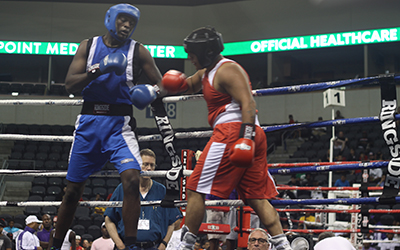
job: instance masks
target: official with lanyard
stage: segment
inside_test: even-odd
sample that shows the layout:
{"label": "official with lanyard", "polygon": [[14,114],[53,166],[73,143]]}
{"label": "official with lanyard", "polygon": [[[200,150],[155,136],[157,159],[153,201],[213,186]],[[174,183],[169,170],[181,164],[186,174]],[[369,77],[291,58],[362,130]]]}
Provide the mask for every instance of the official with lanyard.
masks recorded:
{"label": "official with lanyard", "polygon": [[[136,246],[138,249],[155,250],[164,250],[166,247],[174,229],[174,224],[182,215],[178,208],[167,208],[159,206],[142,206],[138,223],[138,230]],[[110,235],[116,245],[116,249],[124,249],[124,243],[120,241],[124,239],[125,227],[122,218],[122,209],[119,207],[108,207],[104,213],[105,219],[105,224]],[[150,201],[161,200],[165,197],[166,189],[164,185],[153,180],[147,176],[140,176],[140,201]],[[156,164],[156,157],[153,151],[149,149],[143,149],[139,152],[142,159],[142,171],[154,171]],[[110,201],[122,201],[123,197],[123,189],[121,183],[114,191]]]}

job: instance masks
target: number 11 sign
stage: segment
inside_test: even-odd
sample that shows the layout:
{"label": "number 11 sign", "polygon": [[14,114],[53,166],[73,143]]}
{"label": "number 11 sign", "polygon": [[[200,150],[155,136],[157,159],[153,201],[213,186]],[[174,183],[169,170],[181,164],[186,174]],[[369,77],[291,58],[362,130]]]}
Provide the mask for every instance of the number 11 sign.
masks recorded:
{"label": "number 11 sign", "polygon": [[345,92],[341,90],[329,89],[323,92],[323,98],[324,108],[331,106],[340,106],[345,107]]}

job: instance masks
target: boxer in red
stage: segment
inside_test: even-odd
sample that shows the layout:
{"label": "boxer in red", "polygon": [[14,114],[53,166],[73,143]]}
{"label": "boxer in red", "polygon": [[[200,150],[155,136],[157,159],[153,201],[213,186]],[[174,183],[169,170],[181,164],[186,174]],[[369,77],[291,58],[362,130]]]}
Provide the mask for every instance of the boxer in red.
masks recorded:
{"label": "boxer in red", "polygon": [[211,27],[196,29],[184,39],[184,46],[190,60],[196,67],[197,71],[194,75],[187,77],[179,71],[171,70],[164,74],[162,82],[163,88],[174,94],[179,93],[189,94],[198,92],[202,89],[208,108],[208,121],[213,130],[213,134],[198,161],[194,170],[187,183],[188,195],[188,202],[185,223],[182,232],[182,243],[180,249],[188,250],[193,249],[198,231],[204,216],[205,206],[205,195],[210,194],[226,199],[235,187],[238,192],[239,197],[252,207],[273,238],[270,240],[277,250],[287,250],[292,249],[282,229],[277,212],[267,199],[274,198],[277,193],[272,177],[268,172],[266,155],[267,145],[265,132],[259,125],[257,116],[256,103],[252,95],[249,77],[244,69],[237,63],[220,55],[224,47],[221,34]]}

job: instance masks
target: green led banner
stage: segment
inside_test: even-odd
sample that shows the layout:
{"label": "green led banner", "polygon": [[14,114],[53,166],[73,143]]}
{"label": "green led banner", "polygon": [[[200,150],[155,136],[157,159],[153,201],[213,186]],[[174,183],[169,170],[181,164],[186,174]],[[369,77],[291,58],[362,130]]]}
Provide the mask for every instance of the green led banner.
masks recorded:
{"label": "green led banner", "polygon": [[400,26],[399,28],[394,28],[371,30],[327,34],[281,38],[277,38],[265,40],[250,41],[227,43],[225,45],[224,55],[236,55],[272,52],[320,48],[367,44],[400,41],[398,34],[400,30]]}
{"label": "green led banner", "polygon": [[159,45],[144,45],[150,52],[153,57],[156,58],[168,58],[185,59],[187,58],[187,54],[184,50],[183,46],[160,45]]}
{"label": "green led banner", "polygon": [[[400,41],[399,35],[400,27],[393,28],[370,30],[325,34],[304,36],[300,36],[284,38],[276,38],[263,40],[225,43],[225,49],[222,54],[226,56],[259,53],[286,51],[305,49],[310,49],[332,47],[356,45],[391,42]],[[79,45],[78,43],[52,42],[38,42],[16,41],[0,41],[0,54],[19,54],[42,55],[74,55]],[[162,45],[144,45],[150,52],[154,58],[165,58],[186,59],[187,55],[182,46]]]}
{"label": "green led banner", "polygon": [[[80,43],[49,42],[38,42],[16,41],[0,41],[0,54],[20,54],[43,55],[66,55],[73,56],[76,52]],[[144,45],[150,52],[154,58],[187,58],[187,55],[184,50],[182,46],[158,45]]]}
{"label": "green led banner", "polygon": [[0,53],[5,54],[20,54],[43,55],[74,55],[80,43],[48,42],[37,42],[15,41],[0,41]]}

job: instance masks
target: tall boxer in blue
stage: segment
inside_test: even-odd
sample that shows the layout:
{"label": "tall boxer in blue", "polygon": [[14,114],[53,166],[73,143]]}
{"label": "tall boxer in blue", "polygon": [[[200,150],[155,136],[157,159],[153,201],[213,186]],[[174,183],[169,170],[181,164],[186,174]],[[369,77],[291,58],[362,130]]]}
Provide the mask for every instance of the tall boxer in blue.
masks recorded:
{"label": "tall boxer in blue", "polygon": [[[66,90],[70,93],[81,93],[84,100],[81,113],[77,117],[74,134],[74,140],[71,148],[67,178],[67,190],[58,212],[58,221],[52,249],[60,249],[64,237],[72,222],[78,202],[82,195],[86,180],[93,173],[100,170],[108,160],[112,162],[120,174],[124,193],[122,215],[125,228],[124,244],[126,249],[131,249],[135,248],[138,221],[140,210],[139,180],[142,161],[139,152],[138,144],[134,131],[136,124],[133,114],[132,104],[136,105],[141,109],[152,102],[160,92],[156,85],[160,84],[162,76],[148,50],[140,43],[130,38],[138,23],[140,16],[140,11],[135,7],[129,4],[118,4],[113,6],[107,11],[104,23],[108,31],[104,36],[100,36],[82,41],[69,68],[65,82]],[[135,87],[139,76],[143,70],[150,82],[147,86]],[[136,92],[142,88],[149,91]]]}

